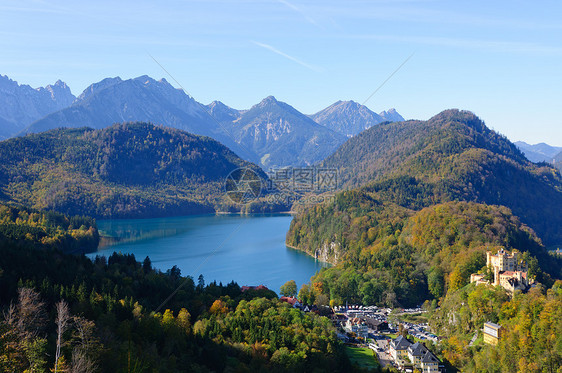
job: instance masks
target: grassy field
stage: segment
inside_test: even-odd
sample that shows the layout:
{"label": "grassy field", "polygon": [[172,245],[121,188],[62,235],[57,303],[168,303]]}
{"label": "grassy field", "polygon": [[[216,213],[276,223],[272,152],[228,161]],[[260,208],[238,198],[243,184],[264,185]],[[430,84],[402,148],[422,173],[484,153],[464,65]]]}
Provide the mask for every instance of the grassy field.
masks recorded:
{"label": "grassy field", "polygon": [[378,361],[372,349],[367,348],[361,348],[346,346],[346,352],[348,356],[352,363],[364,368],[371,369],[376,369],[379,365]]}

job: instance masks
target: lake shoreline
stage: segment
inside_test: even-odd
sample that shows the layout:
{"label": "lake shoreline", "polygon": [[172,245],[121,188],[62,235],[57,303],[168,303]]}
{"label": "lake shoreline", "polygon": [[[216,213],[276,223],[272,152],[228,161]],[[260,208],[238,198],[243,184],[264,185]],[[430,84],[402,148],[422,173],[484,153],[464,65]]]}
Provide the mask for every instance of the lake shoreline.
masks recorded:
{"label": "lake shoreline", "polygon": [[323,261],[307,253],[307,252],[300,249],[294,246],[288,245],[290,244],[285,243],[285,246],[290,249],[297,251],[306,255],[309,257],[313,258],[314,260],[324,264],[326,264],[330,266],[334,266],[334,264],[330,262]]}
{"label": "lake shoreline", "polygon": [[97,221],[101,236],[106,236],[97,251],[85,254],[92,259],[98,256],[110,256],[114,251],[134,255],[137,260],[149,257],[154,267],[164,272],[173,266],[177,266],[183,274],[196,278],[202,273],[206,280],[227,283],[233,280],[242,285],[264,285],[277,292],[282,284],[289,280],[295,280],[298,284],[309,283],[311,277],[323,268],[331,265],[315,258],[302,251],[286,245],[286,237],[293,214],[281,213],[234,214],[229,213],[179,217],[144,219],[110,219]]}

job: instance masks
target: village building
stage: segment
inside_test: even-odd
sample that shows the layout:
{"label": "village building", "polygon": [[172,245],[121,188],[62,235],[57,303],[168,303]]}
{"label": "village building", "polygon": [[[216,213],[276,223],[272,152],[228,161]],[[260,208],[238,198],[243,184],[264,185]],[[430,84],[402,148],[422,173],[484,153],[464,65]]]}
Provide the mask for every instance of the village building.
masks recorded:
{"label": "village building", "polygon": [[345,325],[345,329],[347,332],[355,334],[356,337],[359,338],[367,339],[368,335],[368,327],[363,320],[362,320],[358,318],[349,318],[346,323]]}
{"label": "village building", "polygon": [[337,314],[335,313],[331,315],[331,319],[334,326],[341,326],[346,322],[347,318],[344,314]]}
{"label": "village building", "polygon": [[434,373],[439,372],[439,360],[421,343],[417,342],[409,346],[407,350],[409,360],[413,367],[419,370],[424,373]]}
{"label": "village building", "polygon": [[425,373],[436,373],[440,371],[439,361],[438,359],[435,355],[428,351],[429,352],[425,353],[421,359],[421,363],[420,367],[422,372]]}
{"label": "village building", "polygon": [[380,331],[387,330],[389,329],[388,322],[386,321],[378,320],[374,318],[370,317],[362,317],[363,322],[371,329],[374,331]]}
{"label": "village building", "polygon": [[412,343],[404,337],[400,335],[395,339],[390,342],[389,346],[390,354],[395,362],[402,367],[406,361],[407,363],[408,355],[408,349]]}
{"label": "village building", "polygon": [[410,360],[411,363],[415,366],[420,366],[422,358],[425,354],[427,350],[424,345],[418,342],[409,346],[407,350],[408,356]]}
{"label": "village building", "polygon": [[499,325],[491,322],[487,322],[484,324],[483,331],[483,338],[484,342],[493,345],[497,345],[503,334],[503,330],[502,326]]}
{"label": "village building", "polygon": [[407,370],[414,368],[424,373],[436,373],[440,371],[440,360],[420,342],[412,343],[407,339],[402,336],[398,336],[396,339],[390,342],[390,353],[395,363]]}
{"label": "village building", "polygon": [[282,296],[280,299],[281,302],[285,302],[289,304],[294,308],[302,309],[302,305],[298,300],[298,299],[294,297],[290,297]]}
{"label": "village building", "polygon": [[243,286],[240,288],[241,292],[244,292],[250,290],[269,290],[266,286],[262,285],[257,285],[259,286]]}

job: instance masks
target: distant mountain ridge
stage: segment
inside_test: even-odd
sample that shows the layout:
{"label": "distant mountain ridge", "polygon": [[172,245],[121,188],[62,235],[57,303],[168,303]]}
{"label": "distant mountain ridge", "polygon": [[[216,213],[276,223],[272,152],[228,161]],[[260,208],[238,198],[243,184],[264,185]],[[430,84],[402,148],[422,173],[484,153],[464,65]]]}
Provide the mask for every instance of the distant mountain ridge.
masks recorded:
{"label": "distant mountain ridge", "polygon": [[59,127],[76,128],[81,127],[104,128],[115,123],[130,121],[148,121],[187,131],[192,133],[211,137],[224,144],[246,160],[260,164],[265,168],[309,165],[319,161],[333,152],[339,145],[345,141],[344,137],[319,125],[289,105],[279,102],[270,96],[248,110],[236,110],[217,101],[205,106],[192,99],[181,90],[174,88],[164,79],[157,81],[147,76],[142,76],[133,79],[123,80],[118,77],[105,79],[90,86],[68,107],[48,115],[27,127],[21,134],[36,133]]}
{"label": "distant mountain ridge", "polygon": [[21,85],[7,77],[0,75],[0,140],[13,136],[22,130],[31,123],[51,113],[71,105],[75,98],[70,89],[65,83],[59,80],[54,85],[49,85],[35,89],[27,85]]}
{"label": "distant mountain ridge", "polygon": [[557,147],[549,145],[545,143],[540,143],[532,145],[522,141],[518,141],[514,143],[525,155],[529,160],[536,163],[541,162],[546,162],[551,163],[556,156],[562,151],[562,147]]}
{"label": "distant mountain ridge", "polygon": [[387,121],[402,121],[405,119],[397,113],[395,109],[391,109],[387,111],[383,111],[380,115],[375,113],[365,106],[353,101],[338,101],[317,113],[310,116],[314,121],[334,131],[349,137],[354,136],[367,129],[377,124]]}
{"label": "distant mountain ridge", "polygon": [[[208,136],[222,143],[246,160],[259,164],[265,169],[290,166],[307,166],[318,162],[329,155],[350,136],[354,136],[365,129],[378,123],[404,119],[393,109],[377,114],[365,107],[351,101],[339,102],[317,114],[321,125],[289,105],[278,101],[272,95],[248,110],[236,110],[216,100],[208,105],[200,104],[181,90],[175,88],[164,79],[156,80],[146,75],[124,80],[119,77],[107,78],[90,85],[77,97],[73,96],[58,100],[59,106],[41,115],[30,116],[27,121],[28,126],[7,131],[5,137],[10,137],[17,133],[21,135],[41,132],[56,128],[76,128],[87,127],[97,129],[104,128],[114,124],[130,121],[150,122],[183,130],[199,135]],[[68,87],[61,81],[50,89],[57,92]],[[0,128],[10,127],[5,118],[0,115]]]}
{"label": "distant mountain ridge", "polygon": [[58,127],[79,127],[104,128],[114,123],[128,121],[148,121],[188,131],[192,133],[211,137],[221,142],[245,159],[259,164],[265,168],[309,165],[319,161],[333,152],[346,138],[319,125],[289,105],[270,97],[248,110],[235,110],[218,101],[203,106],[180,90],[173,87],[164,79],[157,81],[147,76],[124,80],[118,77],[105,79],[88,87],[74,102],[71,106],[49,115],[33,123],[22,133],[35,133]]}
{"label": "distant mountain ridge", "polygon": [[101,129],[117,123],[132,121],[150,122],[187,131],[194,134],[208,136],[222,143],[239,155],[254,162],[256,157],[238,146],[232,139],[206,111],[204,107],[181,90],[175,88],[164,79],[157,81],[145,75],[132,79],[123,80],[118,77],[105,79],[88,87],[74,102],[71,106],[51,114],[33,123],[21,133],[37,133],[60,127],[73,128],[87,127],[95,129]]}
{"label": "distant mountain ridge", "polygon": [[229,124],[237,120],[244,111],[235,109],[230,107],[219,101],[214,101],[206,106],[209,113],[214,118],[221,123],[225,123]]}
{"label": "distant mountain ridge", "polygon": [[387,111],[382,112],[378,114],[386,120],[384,121],[396,122],[405,121],[405,119],[393,108],[392,108]]}
{"label": "distant mountain ridge", "polygon": [[113,78],[106,78],[99,82],[92,84],[85,89],[80,96],[76,97],[78,101],[82,101],[95,94],[96,94],[106,88],[108,88],[123,81],[120,77],[115,77]]}
{"label": "distant mountain ridge", "polygon": [[236,142],[253,151],[261,157],[259,161],[265,168],[276,168],[274,167],[309,165],[320,161],[337,149],[345,140],[344,136],[320,125],[288,104],[278,101],[273,96],[269,96],[248,110],[241,113],[239,117],[232,122],[230,127],[235,137]]}

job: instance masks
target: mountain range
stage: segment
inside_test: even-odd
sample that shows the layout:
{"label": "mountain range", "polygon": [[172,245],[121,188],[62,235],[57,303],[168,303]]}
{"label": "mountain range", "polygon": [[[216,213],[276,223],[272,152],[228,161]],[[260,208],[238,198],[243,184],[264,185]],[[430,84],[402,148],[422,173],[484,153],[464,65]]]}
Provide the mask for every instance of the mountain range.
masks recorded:
{"label": "mountain range", "polygon": [[339,101],[317,113],[310,116],[314,121],[332,130],[348,137],[352,137],[369,128],[377,124],[387,121],[395,122],[396,121],[404,121],[404,118],[393,109],[377,114],[373,112],[365,106],[353,101]]}
{"label": "mountain range", "polygon": [[249,110],[243,112],[231,123],[229,128],[232,132],[236,142],[245,148],[249,149],[260,156],[259,163],[266,168],[273,168],[287,166],[293,166],[310,165],[320,161],[336,150],[345,141],[346,137],[317,123],[288,104],[278,101],[273,96],[269,96]]}
{"label": "mountain range", "polygon": [[[9,115],[0,115],[0,125],[8,138],[18,132],[22,135],[41,132],[60,127],[74,128],[85,127],[97,129],[104,128],[116,123],[131,121],[151,122],[187,131],[194,134],[208,136],[224,144],[244,159],[258,164],[265,169],[289,166],[304,166],[314,164],[330,154],[349,137],[370,126],[389,120],[403,120],[393,108],[378,115],[372,112],[366,107],[350,101],[331,105],[329,112],[324,111],[310,116],[301,113],[293,107],[270,96],[248,110],[239,110],[231,108],[218,101],[205,106],[199,103],[179,89],[173,87],[164,78],[158,81],[144,75],[133,79],[107,78],[91,85],[75,98],[65,84],[59,81],[54,86],[36,90],[11,81],[12,89],[24,96],[30,92],[55,92],[53,101],[58,104],[39,111],[26,100],[18,99],[19,105],[5,105],[11,108]],[[6,93],[0,99],[8,101],[11,95]],[[366,116],[359,121],[353,119],[360,114]],[[61,91],[69,93],[63,99]]]}
{"label": "mountain range", "polygon": [[33,122],[51,113],[71,105],[75,98],[66,84],[59,80],[54,84],[34,89],[27,85],[20,85],[6,76],[0,75],[0,140],[11,137],[15,135]]}
{"label": "mountain range", "polygon": [[562,152],[562,147],[557,147],[549,145],[545,143],[540,143],[532,145],[522,141],[518,141],[514,143],[525,155],[529,160],[536,163],[541,162],[545,162],[552,163],[554,158]]}
{"label": "mountain range", "polygon": [[141,76],[133,79],[123,80],[118,77],[105,79],[88,87],[70,106],[50,114],[34,122],[24,130],[21,134],[37,133],[60,127],[72,128],[85,127],[96,129],[104,128],[116,123],[132,121],[152,122],[187,131],[191,133],[211,137],[227,146],[238,154],[247,159],[255,160],[255,156],[246,152],[208,115],[205,108],[181,90],[175,88],[164,79],[157,81],[147,76]]}

